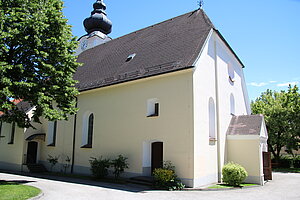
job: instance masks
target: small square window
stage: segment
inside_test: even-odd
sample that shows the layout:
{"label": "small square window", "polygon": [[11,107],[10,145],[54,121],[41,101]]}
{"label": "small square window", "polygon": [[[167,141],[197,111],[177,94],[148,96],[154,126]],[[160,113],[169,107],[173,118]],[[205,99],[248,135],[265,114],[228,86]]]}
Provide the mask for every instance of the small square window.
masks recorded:
{"label": "small square window", "polygon": [[154,117],[159,116],[159,104],[158,99],[150,99],[148,100],[147,111],[147,117]]}

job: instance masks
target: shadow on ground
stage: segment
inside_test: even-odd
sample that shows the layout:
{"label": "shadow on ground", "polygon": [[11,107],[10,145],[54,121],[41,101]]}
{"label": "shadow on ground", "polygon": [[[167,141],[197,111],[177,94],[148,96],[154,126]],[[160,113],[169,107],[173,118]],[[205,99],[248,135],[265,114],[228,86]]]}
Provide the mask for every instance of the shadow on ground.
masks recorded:
{"label": "shadow on ground", "polygon": [[0,185],[17,185],[29,183],[34,182],[36,181],[19,180],[1,180],[0,178]]}
{"label": "shadow on ground", "polygon": [[[150,187],[146,186],[129,183],[124,183],[120,184],[116,183],[104,182],[97,181],[90,179],[84,179],[69,177],[51,175],[44,173],[33,173],[19,172],[5,171],[1,170],[0,173],[5,173],[14,175],[29,176],[27,177],[38,178],[48,180],[58,181],[67,183],[71,183],[80,184],[99,187],[124,191],[137,193],[141,193],[152,190]],[[9,181],[11,180],[5,180],[5,182],[10,183],[8,182],[23,184],[33,182],[38,182],[36,181],[31,181],[19,180],[13,181],[15,180]],[[1,185],[1,181],[0,179],[0,183]]]}

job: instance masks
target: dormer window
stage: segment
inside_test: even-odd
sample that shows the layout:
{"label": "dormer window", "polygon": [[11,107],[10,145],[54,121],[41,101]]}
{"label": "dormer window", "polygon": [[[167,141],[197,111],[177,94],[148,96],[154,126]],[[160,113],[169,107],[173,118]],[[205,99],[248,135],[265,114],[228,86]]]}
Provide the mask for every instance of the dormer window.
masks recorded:
{"label": "dormer window", "polygon": [[132,60],[136,55],[136,53],[132,53],[134,54],[131,54],[127,57],[126,62],[128,62]]}

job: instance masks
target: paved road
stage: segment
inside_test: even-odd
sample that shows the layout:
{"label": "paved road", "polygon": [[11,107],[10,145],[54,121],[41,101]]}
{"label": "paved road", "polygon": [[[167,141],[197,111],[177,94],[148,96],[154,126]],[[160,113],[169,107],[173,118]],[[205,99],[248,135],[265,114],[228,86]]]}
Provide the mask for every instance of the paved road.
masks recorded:
{"label": "paved road", "polygon": [[174,192],[162,191],[149,191],[142,187],[138,187],[131,185],[119,185],[104,183],[99,183],[91,181],[86,181],[68,178],[68,180],[50,180],[42,178],[37,178],[12,174],[0,173],[0,180],[10,180],[29,181],[26,184],[34,186],[42,189],[44,194],[40,199],[45,200],[92,200],[96,199],[107,200],[199,200],[220,200],[277,200],[300,200],[300,174],[284,173],[273,173],[274,180],[265,184],[263,187],[259,187],[222,191],[178,191]]}

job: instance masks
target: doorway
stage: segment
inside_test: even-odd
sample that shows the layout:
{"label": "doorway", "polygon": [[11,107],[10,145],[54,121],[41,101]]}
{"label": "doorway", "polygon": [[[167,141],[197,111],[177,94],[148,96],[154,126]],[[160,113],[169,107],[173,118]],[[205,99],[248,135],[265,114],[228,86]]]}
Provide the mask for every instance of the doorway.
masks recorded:
{"label": "doorway", "polygon": [[26,163],[29,164],[36,164],[37,157],[37,153],[38,143],[33,141],[29,142],[28,141],[27,156]]}
{"label": "doorway", "polygon": [[151,149],[151,172],[153,173],[155,169],[160,168],[164,167],[163,166],[163,142],[154,142],[153,144],[152,142]]}
{"label": "doorway", "polygon": [[271,158],[271,152],[263,152],[263,168],[264,178],[265,182],[267,180],[272,180],[272,173]]}

